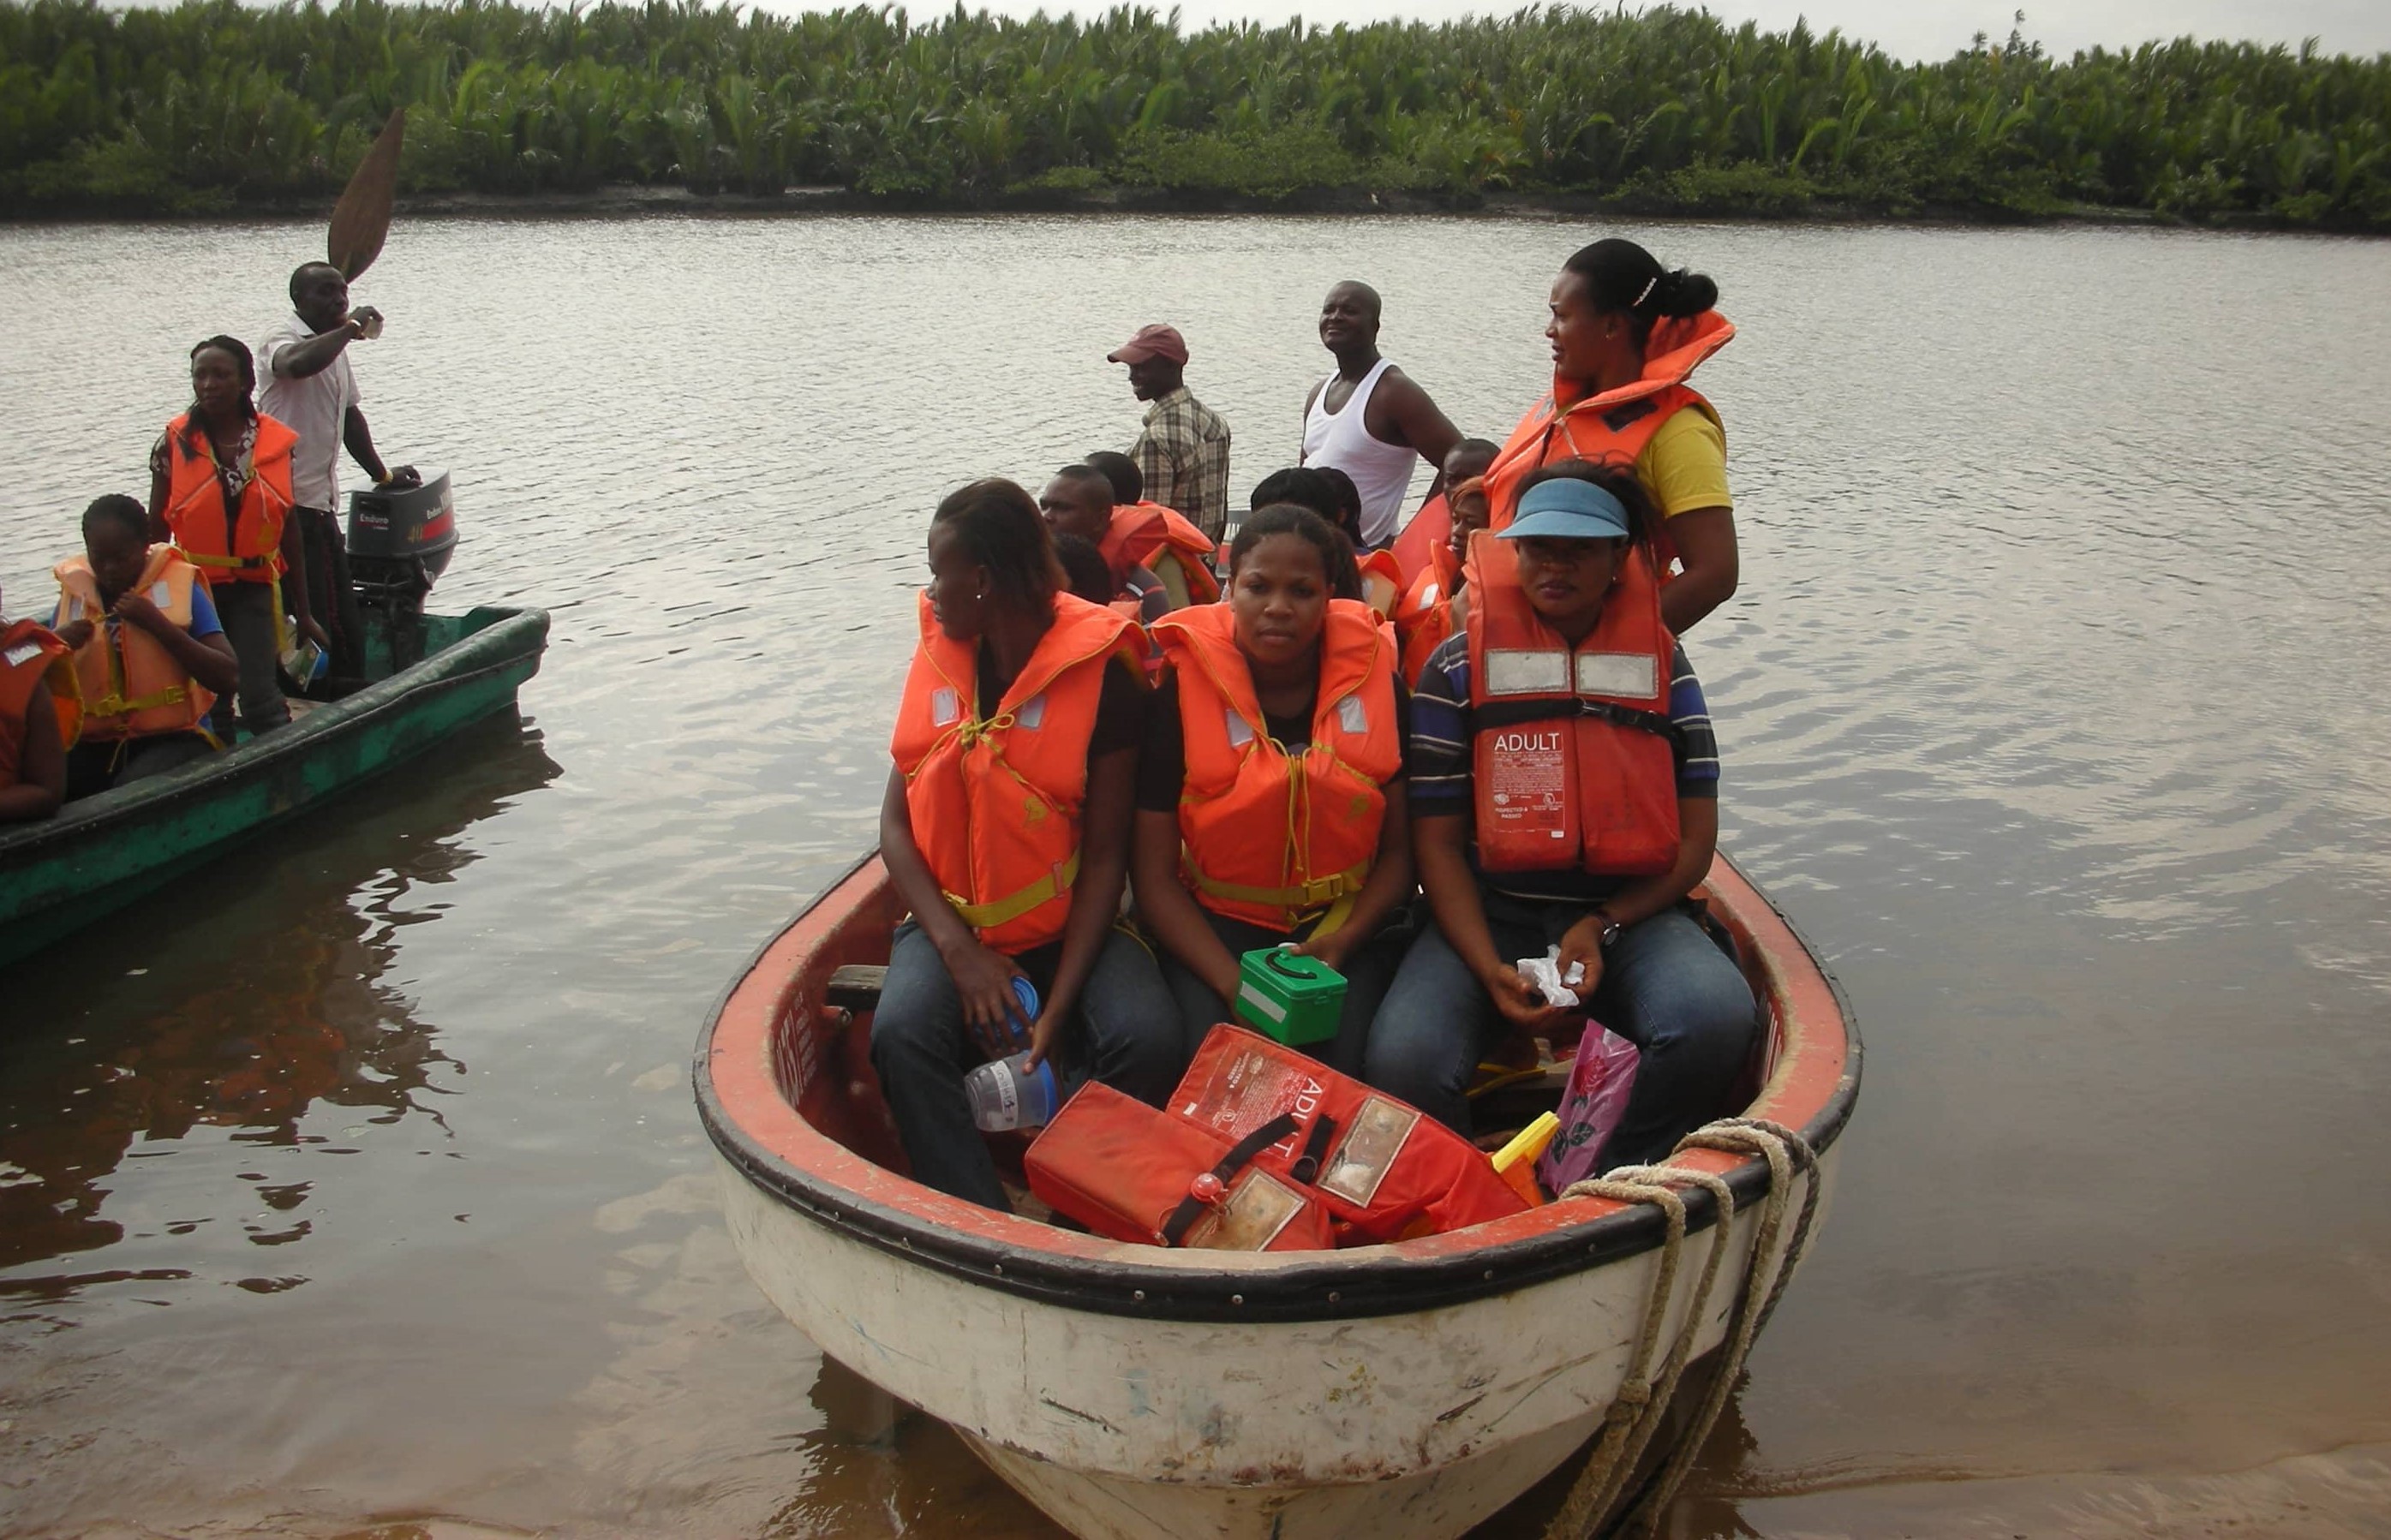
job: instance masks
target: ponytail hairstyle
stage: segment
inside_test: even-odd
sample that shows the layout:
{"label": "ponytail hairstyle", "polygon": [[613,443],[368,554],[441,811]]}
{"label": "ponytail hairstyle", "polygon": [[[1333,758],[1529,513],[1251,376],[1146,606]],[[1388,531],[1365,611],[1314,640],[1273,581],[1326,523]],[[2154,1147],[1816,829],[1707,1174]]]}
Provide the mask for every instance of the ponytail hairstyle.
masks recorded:
{"label": "ponytail hairstyle", "polygon": [[1716,285],[1708,276],[1681,269],[1666,270],[1649,252],[1634,241],[1612,237],[1577,250],[1563,265],[1564,270],[1583,278],[1592,306],[1597,311],[1627,315],[1635,344],[1643,348],[1655,324],[1664,318],[1686,318],[1714,308],[1719,297]]}
{"label": "ponytail hairstyle", "polygon": [[1364,597],[1352,546],[1343,533],[1312,509],[1292,502],[1275,502],[1259,508],[1244,521],[1231,544],[1229,555],[1230,583],[1234,587],[1237,567],[1266,537],[1290,534],[1310,543],[1318,554],[1332,597],[1360,601]]}
{"label": "ponytail hairstyle", "polygon": [[971,483],[950,494],[937,507],[931,523],[950,526],[972,561],[989,572],[992,592],[1015,607],[1035,613],[1050,611],[1054,594],[1065,587],[1065,576],[1057,561],[1050,534],[1037,505],[1028,493],[1011,480],[993,476]]}
{"label": "ponytail hairstyle", "polygon": [[1631,543],[1650,550],[1651,538],[1660,526],[1661,515],[1630,466],[1596,462],[1575,458],[1552,461],[1523,477],[1513,498],[1513,506],[1531,487],[1544,482],[1567,479],[1587,482],[1616,498],[1627,514]]}

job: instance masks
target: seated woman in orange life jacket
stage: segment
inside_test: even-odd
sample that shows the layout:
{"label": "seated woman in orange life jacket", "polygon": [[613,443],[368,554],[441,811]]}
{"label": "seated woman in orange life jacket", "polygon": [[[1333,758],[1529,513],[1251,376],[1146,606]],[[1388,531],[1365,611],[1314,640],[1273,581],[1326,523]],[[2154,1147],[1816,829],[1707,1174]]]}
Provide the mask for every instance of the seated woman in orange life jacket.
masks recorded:
{"label": "seated woman in orange life jacket", "polygon": [[1139,775],[1132,877],[1141,924],[1163,949],[1162,973],[1177,1001],[1190,1056],[1214,1024],[1229,1019],[1243,952],[1285,943],[1336,968],[1349,979],[1342,1023],[1326,1060],[1348,1074],[1359,1072],[1364,1038],[1409,938],[1395,923],[1413,888],[1403,789],[1404,696],[1390,640],[1366,605],[1334,595],[1330,574],[1351,559],[1339,536],[1309,509],[1274,504],[1250,515],[1233,541],[1227,600],[1173,613],[1153,628],[1169,666],[1152,698]]}
{"label": "seated woman in orange life jacket", "polygon": [[1149,951],[1115,924],[1126,875],[1144,687],[1137,628],[1115,611],[1060,591],[1061,576],[1046,525],[1027,491],[1005,480],[971,483],[941,502],[928,532],[930,584],[919,602],[921,634],[900,701],[881,822],[882,858],[911,914],[898,928],[872,1032],[872,1055],[916,1179],[939,1191],[1000,1210],[1008,1204],[990,1153],[973,1122],[963,1080],[974,1064],[1016,1049],[1010,1038],[1014,975],[1036,985],[1042,1003],[1027,1041],[1040,1062],[1052,1055],[1066,1079],[1086,1074],[1158,1106],[1185,1067],[1174,1009]]}
{"label": "seated woman in orange life jacket", "polygon": [[80,722],[69,648],[47,628],[27,618],[11,623],[0,619],[0,824],[47,819],[58,811],[65,796],[67,748]]}
{"label": "seated woman in orange life jacket", "polygon": [[238,690],[239,664],[225,635],[206,581],[171,545],[149,545],[147,510],[130,496],[97,498],[82,516],[84,553],[55,567],[61,590],[53,627],[73,652],[85,710],[80,740],[70,753],[68,797],[74,799],[164,772],[206,757],[220,745],[205,730],[213,702]]}
{"label": "seated woman in orange life jacket", "polygon": [[1738,967],[1712,940],[1683,902],[1710,867],[1717,835],[1718,754],[1700,685],[1661,619],[1659,588],[1643,534],[1654,513],[1632,474],[1564,460],[1527,476],[1511,524],[1472,540],[1470,605],[1464,631],[1437,649],[1414,688],[1409,764],[1415,863],[1434,921],[1412,946],[1369,1032],[1364,1078],[1467,1132],[1467,1091],[1480,1059],[1506,1032],[1558,1030],[1573,1014],[1550,1007],[1513,964],[1558,945],[1562,975],[1582,969],[1575,990],[1596,1018],[1643,1050],[1630,1102],[1604,1154],[1606,1167],[1663,1159],[1682,1135],[1718,1114],[1751,1051],[1758,1019],[1753,997]]}
{"label": "seated woman in orange life jacket", "polygon": [[[1082,463],[1062,467],[1040,493],[1037,504],[1053,536],[1073,536],[1096,545],[1101,556],[1114,510],[1112,484],[1102,472]],[[1149,624],[1175,607],[1164,585],[1151,568],[1125,560],[1112,574],[1116,591],[1109,600],[1135,600],[1138,609],[1135,619]]]}

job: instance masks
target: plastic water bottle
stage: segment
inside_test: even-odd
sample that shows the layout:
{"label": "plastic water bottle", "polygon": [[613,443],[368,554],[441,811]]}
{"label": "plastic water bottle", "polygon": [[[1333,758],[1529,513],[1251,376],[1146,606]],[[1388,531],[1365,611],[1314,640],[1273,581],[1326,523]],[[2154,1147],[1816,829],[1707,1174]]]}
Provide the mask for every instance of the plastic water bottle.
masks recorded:
{"label": "plastic water bottle", "polygon": [[1051,1062],[1041,1062],[1034,1071],[1027,1068],[1027,1051],[975,1068],[965,1078],[964,1088],[976,1125],[985,1133],[1042,1126],[1053,1117],[1060,1101],[1059,1086]]}

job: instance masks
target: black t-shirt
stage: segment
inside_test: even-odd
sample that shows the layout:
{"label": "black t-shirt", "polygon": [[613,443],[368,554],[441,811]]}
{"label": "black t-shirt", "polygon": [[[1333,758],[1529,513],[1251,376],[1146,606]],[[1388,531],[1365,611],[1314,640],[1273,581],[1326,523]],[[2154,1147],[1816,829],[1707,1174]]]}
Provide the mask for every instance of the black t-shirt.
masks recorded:
{"label": "black t-shirt", "polygon": [[[1139,744],[1143,726],[1144,683],[1134,665],[1117,654],[1105,667],[1088,756],[1091,766],[1108,753]],[[976,651],[977,715],[984,718],[995,711],[1015,678],[998,678],[990,650],[983,643]]]}
{"label": "black t-shirt", "polygon": [[[1168,671],[1146,701],[1144,735],[1136,788],[1136,806],[1141,811],[1176,812],[1185,779],[1183,730],[1176,673]],[[1309,745],[1311,728],[1318,702],[1315,694],[1299,716],[1286,717],[1265,712],[1265,731],[1292,753]],[[1390,679],[1391,704],[1400,742],[1409,742],[1409,694],[1399,677]],[[1402,780],[1406,772],[1399,764],[1387,784]]]}

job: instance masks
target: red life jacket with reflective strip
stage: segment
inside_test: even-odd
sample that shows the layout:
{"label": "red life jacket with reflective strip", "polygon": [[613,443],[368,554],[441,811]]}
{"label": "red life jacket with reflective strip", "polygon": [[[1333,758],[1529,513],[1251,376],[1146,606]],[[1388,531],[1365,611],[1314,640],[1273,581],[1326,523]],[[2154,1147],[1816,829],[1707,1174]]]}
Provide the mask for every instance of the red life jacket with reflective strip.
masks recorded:
{"label": "red life jacket with reflective strip", "polygon": [[1269,735],[1249,666],[1236,644],[1234,617],[1226,604],[1180,610],[1156,623],[1152,630],[1176,673],[1186,770],[1179,809],[1185,881],[1200,905],[1214,912],[1286,933],[1325,908],[1324,933],[1365,884],[1378,848],[1385,810],[1384,783],[1400,770],[1403,747],[1393,714],[1394,650],[1367,607],[1348,600],[1330,600],[1324,628],[1311,743],[1292,757]]}
{"label": "red life jacket with reflective strip", "polygon": [[1175,511],[1149,500],[1115,507],[1109,529],[1099,547],[1117,577],[1134,566],[1146,566],[1169,584],[1173,572],[1179,576],[1185,591],[1184,604],[1205,604],[1218,602],[1221,593],[1211,565],[1217,547],[1197,526]]}
{"label": "red life jacket with reflective strip", "polygon": [[237,507],[228,510],[211,440],[203,429],[193,434],[188,411],[170,423],[165,434],[171,472],[164,517],[174,542],[188,561],[209,572],[215,581],[271,582],[283,569],[279,550],[283,527],[293,505],[291,458],[298,435],[290,427],[263,413],[256,418],[256,434],[247,467],[249,474]]}
{"label": "red life jacket with reflective strip", "polygon": [[82,701],[69,647],[51,630],[28,618],[0,628],[0,785],[17,784],[28,708],[36,686],[46,682],[62,747],[71,748],[77,741],[82,718]]}
{"label": "red life jacket with reflective strip", "polygon": [[1389,550],[1376,550],[1361,554],[1357,560],[1364,601],[1381,619],[1390,619],[1399,607],[1406,586],[1399,562]]}
{"label": "red life jacket with reflective strip", "polygon": [[1461,563],[1446,544],[1430,549],[1428,562],[1409,588],[1392,618],[1402,648],[1401,666],[1404,682],[1415,686],[1429,656],[1453,632],[1452,601],[1461,580]]}
{"label": "red life jacket with reflective strip", "polygon": [[[1718,421],[1718,415],[1704,397],[1683,383],[1687,375],[1735,337],[1735,327],[1714,310],[1692,317],[1662,322],[1649,335],[1645,370],[1636,381],[1596,395],[1573,398],[1577,386],[1557,377],[1552,390],[1523,417],[1485,476],[1493,529],[1500,531],[1512,522],[1520,482],[1532,472],[1556,460],[1578,459],[1629,471],[1661,427],[1680,410],[1694,408]],[[1658,572],[1665,576],[1676,556],[1663,520],[1661,528],[1650,532]]]}
{"label": "red life jacket with reflective strip", "polygon": [[[197,682],[163,643],[136,624],[111,621],[86,558],[78,554],[52,569],[62,589],[56,622],[61,628],[82,618],[93,622],[92,635],[73,655],[85,706],[84,738],[108,741],[195,729],[203,723],[215,696]],[[144,590],[170,623],[187,629],[192,618],[195,588],[205,582],[173,546],[151,546],[135,590]]]}
{"label": "red life jacket with reflective strip", "polygon": [[1675,773],[1681,736],[1668,715],[1674,640],[1660,617],[1659,585],[1642,548],[1628,543],[1596,629],[1573,649],[1537,616],[1519,581],[1516,556],[1487,531],[1472,537],[1468,565],[1470,601],[1467,620],[1474,725],[1475,835],[1481,869],[1495,873],[1579,868],[1591,874],[1648,874],[1669,870],[1681,848]]}
{"label": "red life jacket with reflective strip", "polygon": [[1106,667],[1115,655],[1142,664],[1136,628],[1114,611],[1065,593],[1055,595],[1053,621],[990,717],[977,715],[977,644],[949,639],[933,619],[926,592],[920,602],[921,636],[906,682],[890,748],[904,778],[911,833],[943,894],[986,946],[1014,955],[1061,937],[1079,861],[1079,819],[1086,794],[1087,759]]}

